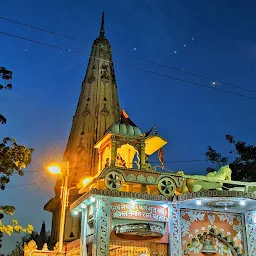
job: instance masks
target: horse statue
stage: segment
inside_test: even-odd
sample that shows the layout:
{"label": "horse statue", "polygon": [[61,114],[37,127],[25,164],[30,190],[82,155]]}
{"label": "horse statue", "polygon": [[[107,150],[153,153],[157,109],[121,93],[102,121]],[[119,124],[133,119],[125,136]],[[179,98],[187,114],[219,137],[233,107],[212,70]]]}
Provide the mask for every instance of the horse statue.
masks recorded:
{"label": "horse statue", "polygon": [[222,190],[223,183],[220,181],[227,180],[231,180],[231,177],[232,171],[229,167],[229,165],[227,165],[222,167],[217,171],[208,173],[206,176],[200,175],[192,175],[190,179],[190,177],[186,179],[186,190],[184,187],[183,193],[187,190],[190,192],[196,192],[213,189],[218,190]]}

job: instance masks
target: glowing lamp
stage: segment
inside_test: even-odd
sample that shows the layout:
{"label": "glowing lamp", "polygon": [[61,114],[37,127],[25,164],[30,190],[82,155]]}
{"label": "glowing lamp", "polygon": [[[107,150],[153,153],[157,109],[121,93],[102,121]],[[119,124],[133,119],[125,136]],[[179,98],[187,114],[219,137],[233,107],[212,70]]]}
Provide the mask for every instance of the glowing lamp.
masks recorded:
{"label": "glowing lamp", "polygon": [[97,200],[93,197],[91,197],[90,200],[92,203],[96,201]]}
{"label": "glowing lamp", "polygon": [[246,204],[244,200],[241,200],[240,203],[241,206],[245,206],[245,204]]}
{"label": "glowing lamp", "polygon": [[86,208],[86,204],[81,204],[81,208],[84,209]]}
{"label": "glowing lamp", "polygon": [[73,213],[73,215],[78,215],[78,211],[76,209]]}
{"label": "glowing lamp", "polygon": [[91,178],[87,178],[83,180],[83,184],[85,187],[88,183],[89,185],[89,183],[91,180]]}
{"label": "glowing lamp", "polygon": [[135,200],[131,200],[130,203],[131,205],[135,205],[136,201],[135,203]]}
{"label": "glowing lamp", "polygon": [[196,205],[200,206],[201,204],[202,206],[202,201],[200,200],[196,200]]}
{"label": "glowing lamp", "polygon": [[48,166],[47,169],[48,171],[54,174],[61,174],[61,168],[57,165],[51,165],[53,166]]}

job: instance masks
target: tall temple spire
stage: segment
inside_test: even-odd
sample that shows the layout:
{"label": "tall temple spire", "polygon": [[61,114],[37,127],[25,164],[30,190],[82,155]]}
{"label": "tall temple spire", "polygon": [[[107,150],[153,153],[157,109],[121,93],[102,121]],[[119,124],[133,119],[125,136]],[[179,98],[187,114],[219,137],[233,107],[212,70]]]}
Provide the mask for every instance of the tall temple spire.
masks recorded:
{"label": "tall temple spire", "polygon": [[105,13],[103,10],[102,15],[101,27],[100,32],[100,37],[104,37],[105,36],[104,25],[104,17]]}
{"label": "tall temple spire", "polygon": [[107,129],[119,118],[120,114],[119,102],[116,82],[110,44],[105,36],[104,25],[104,11],[102,15],[100,34],[93,44],[85,77],[83,83],[75,115],[73,118],[73,122],[68,142],[64,156],[64,160],[69,161],[71,174],[73,173],[76,180],[96,175],[98,170],[98,154],[94,148],[94,146],[98,140],[102,137]]}
{"label": "tall temple spire", "polygon": [[[83,81],[76,111],[73,117],[72,127],[64,155],[63,160],[69,162],[69,171],[70,175],[69,180],[70,182],[69,187],[75,186],[84,179],[97,175],[98,171],[98,153],[94,146],[99,139],[101,139],[108,128],[120,118],[120,111],[118,95],[110,43],[105,37],[104,24],[104,11],[102,15],[100,34],[99,37],[95,39],[93,43],[84,81]],[[59,180],[55,187],[56,196],[45,205],[45,210],[49,211],[53,213],[52,228],[52,237],[57,239],[60,214],[59,197],[61,184]],[[70,241],[70,231],[74,234],[73,240],[79,237],[80,224],[77,218],[72,219],[71,215],[67,214],[65,225],[65,230],[64,241]],[[71,190],[70,203],[79,196],[76,190]]]}

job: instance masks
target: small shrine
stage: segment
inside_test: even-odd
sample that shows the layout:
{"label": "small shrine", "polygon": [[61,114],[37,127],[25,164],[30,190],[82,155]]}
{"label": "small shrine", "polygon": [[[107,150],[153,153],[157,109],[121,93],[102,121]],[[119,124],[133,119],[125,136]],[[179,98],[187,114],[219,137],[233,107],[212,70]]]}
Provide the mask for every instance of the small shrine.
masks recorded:
{"label": "small shrine", "polygon": [[[256,194],[250,191],[256,190],[255,183],[235,182],[231,180],[232,172],[228,165],[221,167],[219,171],[202,176],[198,175],[185,175],[181,170],[177,173],[163,169],[158,170],[150,165],[149,160],[150,156],[164,147],[168,142],[156,133],[143,133],[132,121],[126,112],[122,109],[120,119],[112,125],[95,145],[99,155],[98,174],[85,181],[79,192],[82,196],[71,205],[70,209],[75,216],[81,216],[82,221],[81,228],[82,247],[84,256],[98,255],[103,256],[144,256],[157,255],[161,256],[204,255],[238,256],[245,255],[256,255],[255,233],[256,223]],[[224,189],[226,184],[234,185],[229,189]]]}
{"label": "small shrine", "polygon": [[[71,182],[64,188],[72,189],[69,198],[69,211],[63,215],[60,198],[62,194],[61,180],[57,181],[55,188],[55,196],[46,203],[44,209],[52,213],[52,225],[51,236],[59,242],[60,234],[64,233],[63,239],[64,243],[56,244],[63,255],[104,256],[202,256],[206,255],[219,256],[256,256],[256,183],[240,182],[232,181],[232,171],[228,165],[221,167],[218,171],[204,175],[187,175],[182,171],[175,172],[164,168],[163,149],[167,144],[167,140],[157,133],[155,127],[145,133],[134,123],[125,110],[120,110],[116,79],[114,69],[111,46],[105,35],[103,12],[102,16],[100,32],[93,44],[86,72],[66,149],[63,158],[70,168],[67,176]],[[150,159],[153,154],[158,154],[159,160],[162,166],[158,167],[150,165]],[[48,251],[34,253],[40,255],[56,255],[57,251]],[[31,242],[28,247],[34,248],[35,244]],[[61,216],[66,218],[61,222]],[[64,222],[64,227],[59,224]]]}

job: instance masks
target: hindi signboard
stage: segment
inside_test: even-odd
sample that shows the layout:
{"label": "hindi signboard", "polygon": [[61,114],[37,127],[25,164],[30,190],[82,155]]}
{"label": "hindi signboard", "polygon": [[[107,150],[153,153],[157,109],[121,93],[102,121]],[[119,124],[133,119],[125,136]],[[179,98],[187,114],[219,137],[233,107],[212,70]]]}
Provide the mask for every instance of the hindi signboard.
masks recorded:
{"label": "hindi signboard", "polygon": [[167,222],[168,220],[168,208],[162,207],[164,206],[154,205],[139,204],[127,203],[122,203],[116,202],[111,204],[111,213],[113,218],[126,219],[130,219],[143,220],[152,221]]}

